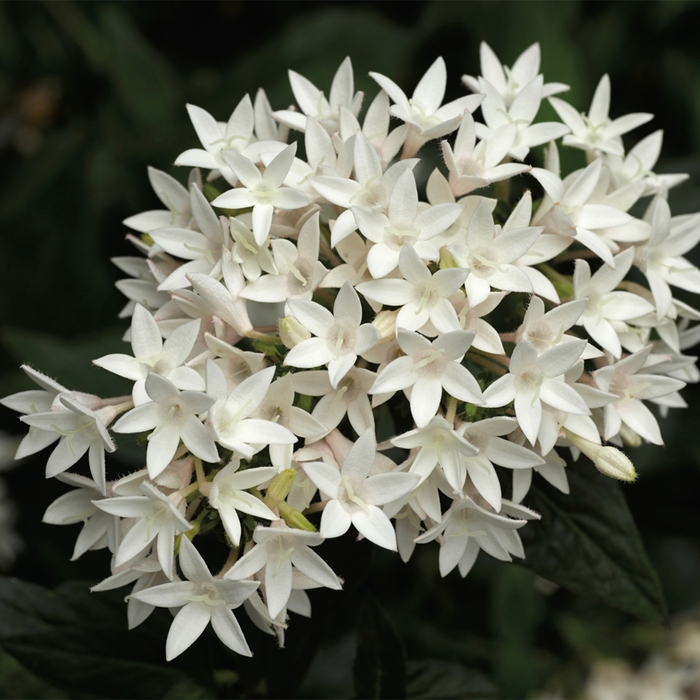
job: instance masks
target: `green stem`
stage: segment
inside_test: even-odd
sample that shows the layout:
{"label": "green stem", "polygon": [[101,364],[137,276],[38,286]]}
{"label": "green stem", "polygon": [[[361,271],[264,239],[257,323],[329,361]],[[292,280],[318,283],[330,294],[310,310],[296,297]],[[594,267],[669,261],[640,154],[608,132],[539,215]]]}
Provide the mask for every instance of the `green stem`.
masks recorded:
{"label": "green stem", "polygon": [[468,350],[467,358],[501,377],[507,373],[510,359],[504,355],[497,356],[493,358],[485,353],[473,347]]}

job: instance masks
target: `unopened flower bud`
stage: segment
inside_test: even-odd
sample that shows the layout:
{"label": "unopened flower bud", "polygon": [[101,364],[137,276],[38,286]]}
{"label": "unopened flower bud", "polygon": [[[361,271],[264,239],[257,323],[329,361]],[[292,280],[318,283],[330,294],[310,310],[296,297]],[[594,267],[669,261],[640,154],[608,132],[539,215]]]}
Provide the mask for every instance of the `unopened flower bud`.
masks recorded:
{"label": "unopened flower bud", "polygon": [[596,467],[599,471],[607,476],[623,481],[630,482],[636,480],[637,476],[636,471],[632,462],[623,452],[612,446],[606,446],[601,448],[598,457],[594,462]]}
{"label": "unopened flower bud", "polygon": [[380,343],[392,340],[396,337],[396,318],[398,314],[397,310],[392,311],[388,310],[383,310],[378,313],[372,323],[372,325],[380,332]]}
{"label": "unopened flower bud", "polygon": [[264,502],[270,509],[274,509],[281,502],[286,498],[290,491],[295,479],[297,473],[295,469],[291,468],[283,471],[274,477],[267,489]]}
{"label": "unopened flower bud", "polygon": [[452,268],[456,268],[460,267],[456,260],[446,246],[443,246],[440,250],[440,254],[439,265],[440,269]]}
{"label": "unopened flower bud", "polygon": [[621,481],[630,482],[636,480],[637,474],[632,462],[622,451],[612,446],[603,446],[587,440],[565,429],[566,436],[569,441],[593,462],[598,471],[607,476]]}
{"label": "unopened flower bud", "polygon": [[288,526],[294,528],[313,532],[317,531],[315,527],[300,511],[294,509],[285,502],[283,501],[278,504],[280,515]]}
{"label": "unopened flower bud", "polygon": [[638,447],[642,444],[642,440],[640,436],[634,431],[623,423],[622,422],[620,429],[620,435],[625,445],[635,448]]}
{"label": "unopened flower bud", "polygon": [[305,340],[307,340],[311,337],[311,333],[293,316],[285,316],[279,320],[279,334],[284,345],[289,349],[291,349]]}

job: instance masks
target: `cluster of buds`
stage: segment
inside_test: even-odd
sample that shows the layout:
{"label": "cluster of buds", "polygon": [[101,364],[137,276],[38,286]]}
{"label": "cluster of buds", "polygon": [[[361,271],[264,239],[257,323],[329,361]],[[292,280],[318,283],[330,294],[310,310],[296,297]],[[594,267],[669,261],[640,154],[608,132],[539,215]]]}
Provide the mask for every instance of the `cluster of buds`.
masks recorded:
{"label": "cluster of buds", "polygon": [[[232,611],[241,605],[258,627],[282,640],[291,613],[310,615],[309,588],[341,589],[340,578],[312,548],[351,531],[408,561],[417,544],[438,543],[440,575],[469,572],[481,550],[502,561],[525,556],[518,530],[539,515],[523,505],[535,472],[562,492],[568,492],[565,457],[587,456],[602,473],[625,482],[635,479],[634,467],[619,447],[663,442],[655,413],[685,405],[678,390],[699,378],[693,358],[682,353],[700,339],[700,312],[673,296],[672,287],[700,294],[700,271],[682,256],[700,240],[700,215],[671,216],[666,192],[687,176],[654,174],[663,133],[651,133],[625,155],[621,135],[653,118],[649,113],[609,119],[610,82],[604,75],[586,115],[555,96],[568,86],[542,81],[539,46],[534,44],[508,69],[484,43],[481,48],[481,77],[463,76],[469,94],[444,105],[446,64],[438,57],[408,97],[390,78],[371,72],[380,90],[360,119],[364,94],[355,93],[351,61],[342,62],[327,96],[295,71],[288,74],[298,107],[273,112],[264,92],[242,99],[225,124],[195,105],[187,108],[201,146],[181,153],[174,163],[192,168],[187,188],[165,172],[149,169],[150,183],[165,208],[140,213],[124,221],[139,256],[114,259],[129,277],[117,284],[127,298],[131,352],[95,358],[95,365],[134,382],[132,395],[107,399],[70,390],[32,368],[23,368],[39,387],[3,399],[30,428],[16,456],[27,456],[54,444],[45,472],[71,486],[44,514],[50,524],[83,523],[72,558],[106,546],[112,554],[112,572],[93,591],[133,585],[128,600],[129,626],[139,625],[155,607],[178,608],[165,647],[170,660],[192,644],[210,622],[223,644],[243,655],[251,652]],[[144,469],[113,481],[105,473],[105,452],[115,452],[113,433],[139,433],[145,448]],[[418,152],[437,138],[446,168],[424,174]],[[557,143],[584,151],[579,170],[561,174]],[[197,545],[207,538],[223,551],[214,574]],[[548,99],[561,121],[533,123],[543,99]],[[91,478],[69,471],[88,452]],[[513,483],[505,499],[501,483]]]}

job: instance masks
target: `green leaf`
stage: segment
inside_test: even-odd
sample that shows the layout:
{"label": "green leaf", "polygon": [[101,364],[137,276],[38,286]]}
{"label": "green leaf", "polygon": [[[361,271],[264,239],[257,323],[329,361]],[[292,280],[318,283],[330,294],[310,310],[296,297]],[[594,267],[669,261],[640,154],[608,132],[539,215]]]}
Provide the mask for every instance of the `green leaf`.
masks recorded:
{"label": "green leaf", "polygon": [[535,589],[533,573],[522,568],[504,565],[499,568],[492,586],[490,605],[491,627],[493,631],[493,658],[492,671],[506,692],[506,697],[526,697],[529,691],[541,687],[544,672],[541,654],[536,644],[536,634],[546,615],[542,594]]}
{"label": "green leaf", "polygon": [[114,607],[98,595],[91,595],[86,584],[81,582],[69,583],[54,591],[13,578],[0,578],[0,645],[34,675],[59,688],[75,693],[101,697],[144,698],[165,697],[211,698],[213,690],[198,678],[194,678],[173,666],[157,663],[163,655],[162,642],[143,629],[128,632],[124,611]]}
{"label": "green leaf", "polygon": [[408,675],[407,698],[443,698],[448,699],[497,698],[502,696],[499,687],[483,674],[469,669],[458,663],[452,663],[435,659],[422,659],[408,661]]}
{"label": "green leaf", "polygon": [[571,491],[569,496],[540,481],[531,490],[526,504],[542,515],[542,522],[530,524],[521,531],[526,554],[525,565],[541,576],[579,594],[594,594],[609,605],[648,621],[663,622],[668,614],[658,578],[648,559],[638,531],[618,483],[598,473],[588,461],[583,460],[567,470]]}
{"label": "green leaf", "polygon": [[355,687],[355,697],[360,698],[406,698],[406,668],[404,652],[400,639],[386,612],[375,597],[368,595],[360,607],[358,621],[358,639],[356,656],[353,668]]}
{"label": "green leaf", "polygon": [[25,698],[46,698],[50,699],[69,698],[69,695],[45,683],[29,672],[10,655],[0,649],[0,699]]}
{"label": "green leaf", "polygon": [[167,132],[172,129],[172,120],[178,106],[178,80],[173,68],[144,38],[129,15],[118,6],[108,4],[101,7],[101,23],[113,49],[113,59],[108,68],[112,80],[125,106],[136,120],[152,127],[157,127],[162,132]]}

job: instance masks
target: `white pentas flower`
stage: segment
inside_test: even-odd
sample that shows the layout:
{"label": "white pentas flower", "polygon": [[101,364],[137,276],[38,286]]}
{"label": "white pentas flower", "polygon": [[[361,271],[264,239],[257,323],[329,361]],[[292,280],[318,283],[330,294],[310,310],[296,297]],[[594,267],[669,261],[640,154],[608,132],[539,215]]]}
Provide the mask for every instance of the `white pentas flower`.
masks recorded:
{"label": "white pentas flower", "polygon": [[600,368],[594,372],[595,382],[600,389],[616,396],[616,400],[604,406],[604,424],[603,435],[606,441],[620,434],[622,423],[646,440],[655,444],[663,444],[663,440],[655,417],[642,401],[656,399],[680,390],[685,384],[682,380],[642,371],[653,347],[649,345],[642,350],[628,356],[610,366]]}
{"label": "white pentas flower", "polygon": [[[272,382],[263,401],[255,411],[254,416],[271,422],[289,429],[294,435],[310,440],[316,439],[327,432],[324,424],[302,408],[293,405],[295,396],[294,383],[290,373]],[[293,450],[293,445],[289,443],[274,443],[269,445],[270,462],[278,469],[288,469],[291,465]]]}
{"label": "white pentas flower", "polygon": [[209,502],[219,512],[227,534],[235,546],[240,545],[241,527],[238,511],[268,520],[275,520],[278,516],[258,498],[250,493],[249,490],[271,480],[278,473],[278,469],[274,467],[262,467],[245,469],[240,471],[240,459],[236,457],[223,469],[217,473],[210,485],[205,489],[201,489],[204,495],[208,495]]}
{"label": "white pentas flower", "polygon": [[358,355],[364,354],[379,342],[380,336],[376,328],[370,324],[362,324],[362,309],[357,293],[350,283],[346,282],[341,288],[335,301],[333,314],[319,304],[309,301],[289,301],[288,306],[292,314],[317,337],[303,341],[294,347],[285,358],[285,363],[294,367],[311,368],[327,364],[332,387],[337,388],[339,382],[354,365]]}
{"label": "white pentas flower", "polygon": [[590,416],[590,410],[577,392],[563,380],[563,376],[580,358],[586,345],[585,339],[558,345],[539,355],[534,347],[526,341],[522,341],[516,346],[510,359],[509,372],[498,379],[485,390],[483,397],[488,407],[500,407],[514,401],[515,412],[521,429],[531,444],[535,445],[542,420],[542,403],[563,411]]}
{"label": "white pentas flower", "polygon": [[244,380],[229,393],[225,376],[219,367],[212,361],[208,361],[206,371],[207,389],[211,403],[207,421],[221,446],[238,452],[248,459],[265,446],[272,444],[293,444],[297,439],[288,428],[270,421],[251,417],[263,401],[274,377],[275,367],[269,367],[260,371]]}
{"label": "white pentas flower", "polygon": [[562,304],[546,312],[544,302],[537,296],[533,295],[524,316],[523,321],[516,334],[516,341],[524,340],[531,344],[540,354],[563,342],[570,342],[578,339],[564,332],[570,328],[579,320],[587,305],[587,299],[579,299]]}
{"label": "white pentas flower", "polygon": [[452,244],[448,249],[459,266],[470,271],[465,285],[470,305],[475,306],[487,300],[491,287],[509,291],[532,292],[532,285],[528,276],[512,263],[519,259],[531,247],[542,231],[541,227],[531,227],[502,231],[494,225],[493,218],[485,202],[480,202],[470,221],[465,241]]}
{"label": "white pentas flower", "polygon": [[206,563],[194,546],[187,538],[183,536],[180,543],[179,564],[187,580],[158,585],[132,594],[136,599],[157,607],[180,608],[171,625],[166,642],[166,659],[170,661],[192,645],[210,622],[219,639],[229,648],[241,655],[253,656],[232,610],[252,595],[259,586],[258,582],[223,579],[213,577]]}
{"label": "white pentas flower", "polygon": [[596,159],[583,170],[564,181],[550,171],[534,167],[530,173],[541,183],[547,195],[533,218],[532,224],[544,226],[544,232],[575,239],[592,251],[611,267],[615,265],[610,247],[596,231],[624,225],[633,220],[630,215],[610,205],[596,203],[591,201],[601,177],[603,165],[601,159]]}
{"label": "white pentas flower", "polygon": [[368,394],[376,379],[376,373],[363,368],[353,367],[339,382],[336,388],[331,387],[328,371],[311,371],[295,373],[291,376],[296,393],[308,396],[322,396],[310,415],[325,426],[325,431],[329,432],[338,426],[346,415],[355,432],[359,435],[375,425],[373,413]]}
{"label": "white pentas flower", "polygon": [[133,433],[152,431],[148,436],[147,463],[149,474],[152,479],[156,477],[166,468],[173,458],[181,440],[194,455],[209,462],[217,462],[219,457],[214,441],[198,416],[208,411],[217,399],[202,392],[188,390],[180,392],[174,384],[166,378],[151,372],[145,381],[145,391],[151,400],[136,407],[120,418],[114,426],[114,432]]}
{"label": "white pentas flower", "polygon": [[299,131],[304,131],[307,121],[303,115],[312,117],[320,122],[329,133],[337,132],[341,107],[347,108],[355,117],[359,112],[363,97],[363,92],[354,93],[354,81],[352,65],[350,58],[346,57],[336,72],[331,85],[329,97],[325,97],[323,93],[307,79],[294,71],[288,71],[291,88],[303,114],[292,110],[282,110],[274,112],[274,118],[280,122]]}
{"label": "white pentas flower", "polygon": [[262,174],[254,163],[243,155],[232,151],[224,151],[224,157],[243,185],[223,193],[212,201],[212,205],[221,208],[236,209],[253,208],[253,231],[256,243],[261,247],[269,234],[275,209],[281,210],[296,209],[306,206],[310,201],[306,194],[282,185],[292,164],[297,145],[293,143],[282,150],[268,165]]}
{"label": "white pentas flower", "polygon": [[321,521],[321,535],[327,538],[337,537],[346,533],[351,524],[366,538],[380,546],[393,551],[397,550],[396,535],[389,519],[379,506],[406,496],[418,482],[418,476],[401,472],[393,472],[370,475],[376,452],[374,430],[369,429],[356,440],[339,469],[324,462],[305,463],[304,470],[320,491],[330,499],[324,509]]}
{"label": "white pentas flower", "polygon": [[611,173],[612,182],[617,188],[621,188],[631,183],[643,180],[644,184],[643,196],[656,194],[665,188],[670,189],[690,178],[688,174],[658,174],[653,171],[660,154],[663,140],[663,130],[657,130],[637,143],[624,157],[605,153],[605,161]]}
{"label": "white pentas flower", "polygon": [[438,411],[443,389],[451,396],[459,400],[483,406],[481,390],[471,373],[460,363],[472,342],[474,333],[466,331],[454,331],[442,335],[432,342],[415,332],[398,330],[397,335],[398,343],[405,354],[389,363],[379,374],[369,393],[376,394],[392,393],[410,388],[410,404],[412,416],[419,428],[425,426]]}
{"label": "white pentas flower", "polygon": [[115,556],[115,566],[118,567],[140,555],[155,540],[158,559],[164,573],[172,580],[174,574],[173,565],[174,542],[176,534],[189,531],[192,527],[184,516],[184,504],[181,499],[177,502],[167,496],[152,484],[144,481],[140,485],[139,489],[142,495],[120,496],[93,501],[95,506],[106,513],[123,518],[132,519],[132,525],[120,541]]}
{"label": "white pentas flower", "polygon": [[453,149],[446,140],[441,142],[442,151],[449,173],[450,187],[455,196],[465,195],[472,191],[509,178],[530,170],[530,165],[502,162],[512,147],[517,137],[517,125],[513,123],[507,124],[493,131],[477,145],[474,119],[469,112],[465,112],[455,140]]}
{"label": "white pentas flower", "polygon": [[609,116],[610,100],[610,80],[607,74],[601,78],[593,97],[588,114],[580,114],[567,103],[557,97],[551,97],[550,102],[562,120],[573,132],[562,139],[565,145],[573,146],[596,154],[605,153],[621,156],[625,153],[620,136],[652,119],[653,115],[649,113],[636,113],[610,120]]}
{"label": "white pentas flower", "polygon": [[355,179],[329,175],[310,178],[309,183],[321,196],[330,202],[346,210],[339,215],[333,226],[331,243],[334,247],[356,229],[357,225],[351,207],[360,206],[376,209],[383,209],[386,205],[390,194],[399,176],[416,165],[418,159],[405,159],[394,164],[385,171],[379,156],[367,137],[361,131],[353,136],[353,166]]}
{"label": "white pentas flower", "polygon": [[592,276],[588,262],[582,259],[577,259],[573,279],[575,299],[587,299],[587,303],[582,315],[576,323],[583,326],[592,339],[616,358],[620,358],[622,351],[618,333],[627,331],[625,322],[655,311],[653,305],[638,295],[627,291],[615,291],[631,267],[634,257],[634,249],[628,249],[614,257],[615,265],[614,269],[607,265],[602,265]]}
{"label": "white pentas flower", "polygon": [[[523,88],[529,84],[539,75],[540,61],[540,48],[539,43],[534,43],[518,57],[511,68],[502,63],[487,43],[482,41],[480,45],[480,54],[481,76],[491,84],[498,92],[506,106],[510,106]],[[550,83],[543,85],[542,98],[561,92],[569,90],[569,86],[562,83]],[[469,75],[462,75],[462,82],[475,93],[480,92],[479,78]]]}
{"label": "white pentas flower", "polygon": [[[58,394],[75,394],[51,378],[26,365],[20,367],[28,377],[38,385],[41,389],[33,389],[16,393],[1,399],[0,404],[17,412],[26,415],[51,411]],[[22,439],[15,454],[15,459],[20,459],[40,451],[59,439],[60,435],[53,429],[44,430],[30,425],[29,431]],[[83,394],[84,403],[99,402],[98,397]]]}
{"label": "white pentas flower", "polygon": [[404,147],[404,157],[409,157],[416,153],[422,144],[431,139],[443,136],[456,129],[464,111],[474,112],[483,99],[481,95],[464,96],[442,106],[446,88],[447,74],[444,60],[439,56],[418,83],[410,99],[406,95],[392,80],[378,73],[370,72],[370,75],[391,98],[395,103],[390,110],[392,115],[411,125],[412,131]]}
{"label": "white pentas flower", "polygon": [[479,450],[454,430],[454,426],[449,423],[441,416],[434,416],[424,427],[412,430],[392,438],[391,443],[398,447],[410,449],[419,448],[408,472],[420,476],[419,485],[427,479],[438,464],[442,470],[447,480],[454,490],[459,493],[462,489],[465,475],[460,463],[460,455],[467,456],[475,456]]}
{"label": "white pentas flower", "polygon": [[[432,275],[411,244],[402,246],[399,256],[399,269],[404,279],[391,278],[364,282],[356,286],[357,290],[368,299],[385,305],[401,307],[396,318],[396,327],[415,331],[421,329],[430,321],[438,333],[447,333],[454,330],[460,330],[461,326],[450,298],[463,284],[469,272],[465,269],[455,268],[439,270]],[[436,335],[434,330],[429,335]]]}
{"label": "white pentas flower", "polygon": [[501,486],[493,464],[515,470],[530,469],[544,464],[545,460],[531,450],[501,437],[513,433],[519,426],[518,421],[509,417],[501,416],[486,419],[473,423],[464,423],[459,426],[458,433],[479,451],[474,455],[465,455],[463,459],[467,473],[474,487],[485,501],[496,511],[500,513],[502,506]]}
{"label": "white pentas flower", "polygon": [[192,216],[189,192],[183,185],[170,175],[160,170],[149,166],[147,170],[150,183],[155,193],[166,209],[146,211],[129,217],[122,222],[126,226],[141,233],[147,233],[152,230],[170,226],[185,227],[189,225]]}
{"label": "white pentas flower", "polygon": [[216,215],[197,184],[193,182],[190,186],[191,207],[195,224],[199,230],[191,228],[173,227],[159,228],[148,233],[156,244],[151,250],[156,252],[161,249],[174,256],[189,261],[175,268],[157,287],[161,291],[186,287],[190,285],[185,275],[193,273],[220,275],[220,262],[223,248],[230,242],[227,220]]}
{"label": "white pentas flower", "polygon": [[22,417],[22,421],[41,430],[54,433],[61,438],[46,464],[46,478],[53,477],[65,471],[72,466],[87,452],[89,456],[90,472],[99,490],[104,494],[106,489],[105,470],[105,451],[114,452],[116,448],[108,432],[107,427],[117,415],[133,405],[130,401],[119,401],[115,404],[107,404],[94,410],[69,394],[59,394],[58,399],[59,404],[48,412],[30,414]]}
{"label": "white pentas flower", "polygon": [[276,273],[263,275],[246,286],[240,293],[241,298],[262,302],[281,302],[291,299],[310,299],[328,271],[319,259],[320,241],[319,214],[317,211],[305,221],[298,235],[297,244],[285,239],[274,240],[271,244]]}
{"label": "white pentas flower", "polygon": [[76,560],[87,551],[109,547],[112,552],[116,551],[117,537],[117,518],[97,508],[93,501],[102,499],[104,495],[93,480],[76,474],[57,474],[58,479],[74,488],[51,503],[45,512],[41,521],[57,525],[84,524],[77,538],[70,561]]}
{"label": "white pentas flower", "polygon": [[700,270],[683,256],[695,246],[700,239],[700,215],[696,214],[672,217],[668,203],[664,197],[657,195],[648,208],[644,218],[651,224],[651,232],[648,242],[639,246],[635,254],[635,265],[644,272],[655,301],[658,321],[666,315],[671,308],[673,299],[669,284],[694,293],[700,293]]}
{"label": "white pentas flower", "polygon": [[122,353],[106,355],[93,361],[95,365],[135,382],[132,392],[134,402],[137,406],[150,400],[144,387],[148,373],[155,373],[167,377],[178,389],[199,391],[204,389],[204,380],[195,370],[183,365],[189,357],[199,334],[200,322],[195,320],[184,324],[171,333],[164,344],[158,325],[152,315],[141,305],[137,303],[132,319],[130,334],[133,357]]}
{"label": "white pentas flower", "polygon": [[223,157],[223,152],[228,150],[243,151],[253,138],[254,118],[253,106],[249,96],[245,95],[234,110],[226,124],[217,121],[204,109],[188,103],[187,110],[203,149],[189,149],[180,154],[175,161],[175,165],[184,165],[207,168],[213,171],[220,171],[225,178],[235,184],[236,177]]}
{"label": "white pentas flower", "polygon": [[407,243],[412,244],[422,259],[437,260],[439,256],[438,248],[429,240],[444,231],[455,222],[462,212],[462,206],[455,203],[444,203],[420,210],[415,179],[412,171],[406,170],[398,178],[390,194],[386,214],[380,211],[363,207],[352,207],[352,211],[362,234],[374,243],[367,256],[367,267],[374,278],[380,278],[387,275],[397,267],[401,248]]}
{"label": "white pentas flower", "polygon": [[481,106],[486,124],[477,123],[475,126],[476,134],[480,139],[485,139],[495,132],[509,125],[515,125],[515,135],[507,151],[510,156],[519,160],[525,159],[531,148],[559,138],[569,132],[569,127],[558,122],[533,123],[539,109],[543,94],[543,80],[541,75],[530,81],[519,93],[510,105],[506,106],[502,97],[493,85],[483,78],[479,78],[479,91],[485,95]]}
{"label": "white pentas flower", "polygon": [[358,120],[347,110],[341,108],[340,135],[344,142],[361,132],[369,141],[379,156],[384,167],[392,161],[404,143],[410,129],[410,124],[403,124],[390,131],[391,120],[389,96],[384,90],[380,90],[368,108],[361,129]]}
{"label": "white pentas flower", "polygon": [[[293,579],[293,570],[296,569],[319,585],[336,590],[341,590],[341,584],[338,578],[320,556],[310,549],[321,544],[324,540],[320,534],[287,527],[283,521],[277,520],[269,527],[256,527],[252,537],[256,545],[242,557],[225,575],[226,579],[247,579],[256,574],[264,583],[264,593],[270,617],[274,619],[287,607],[292,593]],[[263,568],[264,574],[259,573]]]}
{"label": "white pentas flower", "polygon": [[[454,501],[450,508],[444,515],[442,520],[415,540],[420,544],[441,537],[441,544],[439,558],[440,575],[444,577],[458,565],[461,577],[465,577],[472,567],[481,549],[495,558],[504,561],[512,561],[512,555],[523,557],[524,553],[520,539],[515,531],[526,524],[526,519],[516,519],[494,513],[480,506],[468,496]],[[523,511],[528,510],[520,506]]]}

